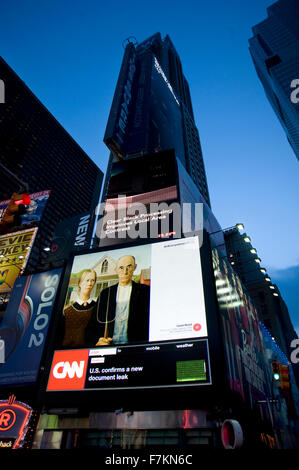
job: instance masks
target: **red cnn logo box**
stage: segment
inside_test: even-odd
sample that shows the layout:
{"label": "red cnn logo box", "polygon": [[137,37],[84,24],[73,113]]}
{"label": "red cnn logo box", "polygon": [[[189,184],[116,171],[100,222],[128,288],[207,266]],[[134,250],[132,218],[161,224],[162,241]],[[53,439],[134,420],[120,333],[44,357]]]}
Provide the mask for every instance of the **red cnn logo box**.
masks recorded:
{"label": "red cnn logo box", "polygon": [[48,391],[59,390],[84,390],[85,380],[88,362],[89,350],[86,350],[75,350],[55,351],[52,363],[52,365],[47,388]]}

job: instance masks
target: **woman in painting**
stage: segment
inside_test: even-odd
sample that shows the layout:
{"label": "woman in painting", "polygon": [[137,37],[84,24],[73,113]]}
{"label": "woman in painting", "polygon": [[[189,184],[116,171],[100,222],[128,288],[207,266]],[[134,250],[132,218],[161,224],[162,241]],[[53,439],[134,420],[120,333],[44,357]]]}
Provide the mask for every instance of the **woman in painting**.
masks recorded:
{"label": "woman in painting", "polygon": [[73,303],[66,306],[63,311],[64,323],[64,336],[62,344],[66,347],[80,347],[84,346],[84,341],[85,329],[93,311],[96,306],[96,298],[91,298],[91,292],[96,283],[97,278],[95,270],[88,269],[81,272],[78,283],[79,292],[77,298]]}

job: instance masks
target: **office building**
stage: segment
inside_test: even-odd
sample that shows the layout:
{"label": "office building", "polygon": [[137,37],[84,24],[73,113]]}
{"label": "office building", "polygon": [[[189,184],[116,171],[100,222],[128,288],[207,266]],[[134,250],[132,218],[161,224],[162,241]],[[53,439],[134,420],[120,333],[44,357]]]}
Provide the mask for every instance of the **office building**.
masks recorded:
{"label": "office building", "polygon": [[[260,264],[260,258],[258,257],[257,250],[252,246],[250,237],[246,233],[242,233],[236,228],[224,230],[224,237],[227,251],[227,255],[231,265],[239,276],[242,282],[248,291],[256,307],[260,320],[268,330],[287,358],[289,359],[292,351],[291,344],[292,340],[298,338],[291,321],[288,309],[280,293],[278,286],[272,283],[269,275],[266,271]],[[299,385],[298,368],[294,366],[294,371]]]}
{"label": "office building", "polygon": [[130,41],[126,47],[106,130],[104,140],[111,151],[103,194],[104,200],[110,177],[110,172],[113,159],[137,157],[141,155],[165,150],[174,149],[177,156],[210,206],[210,200],[199,135],[195,122],[188,82],[183,73],[181,61],[175,48],[168,35],[162,40],[160,33],[157,33],[138,45]]}
{"label": "office building", "polygon": [[65,219],[87,211],[93,212],[98,202],[102,183],[103,173],[66,131],[2,58],[0,58],[0,76],[5,85],[5,103],[0,104],[0,176],[2,183],[0,190],[0,200],[8,200],[13,192],[22,190],[31,193],[47,190],[51,191],[39,228],[37,237],[31,252],[27,268],[34,269],[39,266],[45,254],[44,248],[49,247],[56,224]]}
{"label": "office building", "polygon": [[267,9],[268,17],[263,21],[252,28],[253,36],[249,41],[249,49],[258,75],[264,88],[266,95],[278,118],[296,155],[299,160],[299,46],[299,27],[298,23],[299,5],[297,0],[279,0],[272,5]]}

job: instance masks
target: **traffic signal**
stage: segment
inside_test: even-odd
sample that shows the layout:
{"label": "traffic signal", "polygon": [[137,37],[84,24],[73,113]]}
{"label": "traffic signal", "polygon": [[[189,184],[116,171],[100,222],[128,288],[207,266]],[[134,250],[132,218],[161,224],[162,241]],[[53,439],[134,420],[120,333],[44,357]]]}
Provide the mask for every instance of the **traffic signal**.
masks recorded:
{"label": "traffic signal", "polygon": [[30,195],[23,193],[24,194],[13,193],[13,194],[7,207],[3,214],[0,224],[0,233],[9,233],[13,227],[21,225],[21,217],[26,211],[25,206],[30,204]]}
{"label": "traffic signal", "polygon": [[279,381],[280,379],[280,364],[276,360],[272,362],[272,370],[273,378],[275,381]]}
{"label": "traffic signal", "polygon": [[280,364],[280,388],[283,390],[289,389],[290,387],[290,378],[289,367]]}

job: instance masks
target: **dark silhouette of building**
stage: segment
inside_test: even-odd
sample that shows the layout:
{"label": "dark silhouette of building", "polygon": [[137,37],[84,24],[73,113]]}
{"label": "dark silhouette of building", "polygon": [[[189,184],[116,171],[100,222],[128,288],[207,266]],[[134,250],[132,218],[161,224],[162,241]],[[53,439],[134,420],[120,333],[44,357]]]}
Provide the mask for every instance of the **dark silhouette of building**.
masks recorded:
{"label": "dark silhouette of building", "polygon": [[104,139],[111,151],[103,194],[104,200],[110,177],[110,171],[113,160],[120,158],[132,158],[144,154],[149,154],[163,150],[174,149],[177,157],[182,163],[207,202],[210,206],[210,200],[199,135],[195,122],[188,83],[183,73],[181,61],[175,48],[168,35],[163,40],[158,32],[140,44],[127,43],[112,105]]}
{"label": "dark silhouette of building", "polygon": [[87,211],[93,212],[98,202],[103,178],[103,173],[17,75],[1,57],[0,60],[0,76],[5,85],[5,103],[0,104],[0,178],[2,183],[0,189],[0,200],[9,199],[14,191],[26,190],[31,193],[47,190],[51,191],[39,228],[36,240],[32,249],[27,266],[28,269],[34,269],[40,265],[42,258],[46,255],[42,249],[49,247],[56,224],[65,219]]}
{"label": "dark silhouette of building", "polygon": [[280,0],[271,5],[267,10],[269,17],[252,28],[253,36],[249,41],[250,46],[249,49],[258,75],[264,88],[267,97],[287,135],[288,140],[299,160],[299,43],[299,27],[298,23],[299,5],[297,0]]}

